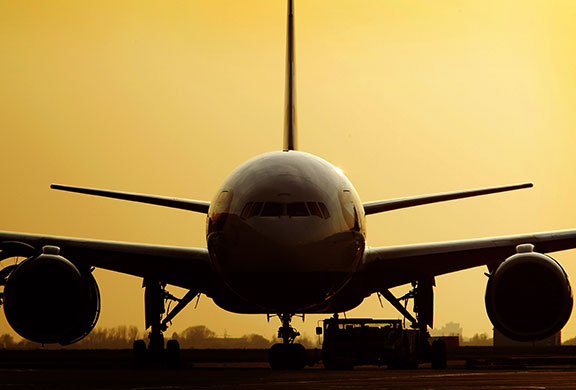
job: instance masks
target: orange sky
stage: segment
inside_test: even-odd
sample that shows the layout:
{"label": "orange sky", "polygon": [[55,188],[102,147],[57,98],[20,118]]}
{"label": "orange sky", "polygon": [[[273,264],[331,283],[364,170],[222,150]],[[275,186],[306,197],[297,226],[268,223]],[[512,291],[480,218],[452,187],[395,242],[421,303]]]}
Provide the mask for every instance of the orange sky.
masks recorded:
{"label": "orange sky", "polygon": [[[0,229],[101,239],[205,247],[203,215],[151,206],[49,191],[50,182],[209,200],[220,183],[237,165],[256,155],[281,148],[284,92],[285,4],[284,0],[150,1],[102,1],[93,3],[65,1],[0,1],[0,164],[3,174],[0,196]],[[374,246],[471,238],[576,227],[576,154],[576,24],[576,4],[572,1],[502,1],[309,0],[296,2],[296,49],[300,149],[321,156],[344,170],[364,201],[533,181],[535,189],[392,212],[368,217],[368,241]],[[467,336],[492,329],[484,309],[485,270],[480,268],[437,278],[436,325],[459,321]],[[96,270],[104,304],[99,325],[143,324],[143,292],[139,278]],[[203,296],[196,311],[191,306],[177,317],[171,330],[179,331],[191,325],[204,324],[221,335],[238,336],[254,332],[270,337],[279,326],[277,319],[267,324],[265,316],[245,316],[223,312]],[[381,308],[374,296],[348,316],[398,317],[393,308]],[[576,251],[555,255],[573,279],[576,275]],[[308,316],[304,325],[297,319],[293,325],[311,335],[320,316]],[[566,326],[564,338],[576,336],[575,319]],[[0,332],[9,331],[2,317]]]}

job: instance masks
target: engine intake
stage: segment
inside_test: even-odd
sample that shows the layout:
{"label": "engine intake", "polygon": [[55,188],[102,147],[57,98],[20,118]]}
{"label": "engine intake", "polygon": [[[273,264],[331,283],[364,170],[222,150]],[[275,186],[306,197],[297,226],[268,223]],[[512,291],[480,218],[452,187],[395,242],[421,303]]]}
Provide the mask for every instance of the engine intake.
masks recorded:
{"label": "engine intake", "polygon": [[561,266],[552,258],[544,254],[533,252],[533,246],[528,244],[517,246],[517,254],[510,257],[500,264],[490,277],[486,290],[485,301],[488,316],[496,329],[509,338],[519,341],[532,341],[544,339],[561,330],[570,317],[573,305],[573,300],[571,288],[567,275]]}
{"label": "engine intake", "polygon": [[97,283],[88,269],[82,272],[72,263],[63,257],[58,255],[59,249],[55,247],[45,247],[41,255],[31,257],[23,261],[10,275],[6,283],[4,291],[4,309],[7,321],[14,330],[21,336],[29,340],[40,343],[59,343],[63,345],[74,343],[84,337],[95,327],[100,311],[100,297]]}

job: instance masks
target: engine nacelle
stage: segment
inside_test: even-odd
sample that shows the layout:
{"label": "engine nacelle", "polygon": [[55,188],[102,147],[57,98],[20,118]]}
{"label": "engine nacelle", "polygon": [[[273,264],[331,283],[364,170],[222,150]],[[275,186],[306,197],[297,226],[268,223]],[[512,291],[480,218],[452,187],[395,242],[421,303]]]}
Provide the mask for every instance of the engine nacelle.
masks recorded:
{"label": "engine nacelle", "polygon": [[486,290],[485,301],[488,315],[495,328],[509,338],[519,341],[531,341],[540,340],[550,336],[561,330],[568,320],[571,314],[573,303],[572,291],[566,274],[562,267],[553,259],[546,255],[534,252],[531,244],[517,246],[517,254],[510,257],[500,264],[490,277]]}
{"label": "engine nacelle", "polygon": [[57,247],[44,247],[44,254],[26,259],[11,274],[8,279],[4,291],[4,309],[7,321],[16,333],[24,338],[39,343],[59,343],[63,345],[70,344],[79,340],[84,337],[92,330],[96,323],[100,312],[100,297],[97,284],[90,271],[82,272],[72,263],[63,257],[59,256]]}

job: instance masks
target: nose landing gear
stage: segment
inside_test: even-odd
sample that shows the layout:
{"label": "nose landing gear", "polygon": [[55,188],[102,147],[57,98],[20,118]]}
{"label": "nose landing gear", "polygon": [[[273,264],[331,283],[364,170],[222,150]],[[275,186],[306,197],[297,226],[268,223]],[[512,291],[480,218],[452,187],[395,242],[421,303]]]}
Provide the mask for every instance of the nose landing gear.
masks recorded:
{"label": "nose landing gear", "polygon": [[302,344],[294,343],[296,337],[300,335],[298,331],[290,325],[293,314],[286,313],[278,315],[283,325],[278,329],[278,337],[282,339],[284,342],[275,344],[270,348],[268,356],[270,367],[277,370],[284,370],[288,369],[295,370],[303,369],[307,362],[307,353],[305,348]]}

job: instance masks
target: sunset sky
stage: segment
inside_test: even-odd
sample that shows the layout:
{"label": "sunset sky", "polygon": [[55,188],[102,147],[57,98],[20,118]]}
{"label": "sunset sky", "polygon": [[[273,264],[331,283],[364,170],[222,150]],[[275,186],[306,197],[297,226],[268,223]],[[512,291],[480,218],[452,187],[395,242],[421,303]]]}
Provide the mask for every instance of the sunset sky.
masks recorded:
{"label": "sunset sky", "polygon": [[[205,200],[210,200],[221,182],[237,166],[253,156],[282,148],[286,0],[144,1],[0,1],[0,165],[3,169],[0,196],[0,230],[170,245],[205,247],[205,215],[184,211],[52,191],[48,185],[56,183]],[[452,240],[576,228],[576,1],[428,0],[296,0],[296,50],[299,147],[339,166],[355,185],[363,201],[367,201],[534,181],[533,189],[390,212],[368,217],[368,244],[378,246]],[[439,327],[450,321],[461,323],[465,336],[492,331],[484,306],[485,267],[437,277],[435,324]],[[142,279],[97,269],[95,273],[102,295],[100,326],[144,325]],[[175,319],[167,335],[201,323],[221,335],[238,336],[256,332],[270,338],[280,324],[276,318],[267,323],[265,315],[240,315],[224,312],[203,295],[196,309],[191,305]],[[347,316],[396,318],[400,317],[387,303],[382,309],[374,295]],[[576,250],[553,255],[576,281]],[[307,316],[305,323],[295,319],[294,326],[312,337],[319,316]],[[564,328],[563,339],[576,336],[576,316]],[[10,331],[1,313],[0,334]]]}

